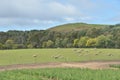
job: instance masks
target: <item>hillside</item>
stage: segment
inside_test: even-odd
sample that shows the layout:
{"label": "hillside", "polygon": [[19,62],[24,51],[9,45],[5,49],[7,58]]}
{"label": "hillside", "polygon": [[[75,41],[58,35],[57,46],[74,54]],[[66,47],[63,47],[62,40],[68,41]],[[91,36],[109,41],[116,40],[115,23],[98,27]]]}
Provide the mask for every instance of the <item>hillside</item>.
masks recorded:
{"label": "hillside", "polygon": [[69,23],[71,24],[66,24],[54,27],[47,30],[40,30],[22,31],[16,31],[0,32],[0,49],[13,49],[30,48],[59,48],[57,47],[66,48],[94,48],[92,47],[101,48],[120,48],[120,37],[119,39],[120,33],[120,24],[112,25],[101,25],[95,24],[77,23]]}
{"label": "hillside", "polygon": [[96,28],[102,28],[110,26],[108,25],[94,24],[80,23],[68,23],[70,24],[66,24],[53,27],[47,30],[61,32],[62,31],[63,32],[76,31],[83,30],[83,29]]}

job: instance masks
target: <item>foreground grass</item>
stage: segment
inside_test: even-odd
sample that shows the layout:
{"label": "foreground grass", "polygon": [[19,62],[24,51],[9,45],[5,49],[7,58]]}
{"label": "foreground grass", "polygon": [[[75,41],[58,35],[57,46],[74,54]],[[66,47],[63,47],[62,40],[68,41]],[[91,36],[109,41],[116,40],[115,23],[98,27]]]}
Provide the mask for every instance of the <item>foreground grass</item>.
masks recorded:
{"label": "foreground grass", "polygon": [[120,70],[93,70],[87,69],[71,68],[56,68],[52,69],[42,69],[26,70],[18,70],[8,71],[0,72],[0,80],[120,80]]}
{"label": "foreground grass", "polygon": [[113,64],[108,66],[115,68],[119,68],[120,70],[120,64]]}
{"label": "foreground grass", "polygon": [[[89,49],[83,49],[77,48],[79,49],[67,48],[69,49],[61,48],[63,49],[59,48],[61,49],[28,49],[12,50],[0,50],[0,65],[4,65],[19,64],[24,64],[35,63],[39,63],[56,62],[73,62],[86,61],[101,60],[99,61],[103,60],[101,61],[108,60],[120,60],[120,49],[91,49],[93,48]],[[36,55],[36,57],[33,56]]]}

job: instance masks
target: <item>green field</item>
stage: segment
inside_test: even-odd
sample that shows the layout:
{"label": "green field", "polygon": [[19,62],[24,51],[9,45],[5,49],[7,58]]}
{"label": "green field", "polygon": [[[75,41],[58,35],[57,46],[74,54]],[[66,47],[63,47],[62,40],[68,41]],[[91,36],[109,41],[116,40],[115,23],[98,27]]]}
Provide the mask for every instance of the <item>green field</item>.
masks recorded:
{"label": "green field", "polygon": [[56,68],[50,69],[46,68],[48,69],[41,69],[25,70],[18,70],[8,71],[0,72],[0,80],[120,80],[120,70],[93,70],[87,69],[71,68]]}
{"label": "green field", "polygon": [[39,63],[56,62],[72,62],[89,61],[93,61],[93,60],[97,61],[112,60],[120,60],[120,49],[94,49],[92,48],[88,49],[84,49],[76,48],[78,49],[72,48],[65,49],[61,48],[57,48],[59,49],[27,49],[11,50],[0,50],[0,65],[4,65],[19,64],[24,64],[35,63]]}

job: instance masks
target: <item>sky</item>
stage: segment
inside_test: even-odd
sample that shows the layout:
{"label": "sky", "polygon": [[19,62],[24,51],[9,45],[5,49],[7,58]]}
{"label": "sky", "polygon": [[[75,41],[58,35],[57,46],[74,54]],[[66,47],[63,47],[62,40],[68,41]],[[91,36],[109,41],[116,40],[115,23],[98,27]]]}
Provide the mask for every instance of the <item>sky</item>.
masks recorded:
{"label": "sky", "polygon": [[0,0],[0,31],[17,30],[31,30],[35,29],[39,30],[43,29],[47,29],[54,26],[64,24],[71,23],[75,23],[80,22],[92,24],[115,24],[120,23],[120,0]]}

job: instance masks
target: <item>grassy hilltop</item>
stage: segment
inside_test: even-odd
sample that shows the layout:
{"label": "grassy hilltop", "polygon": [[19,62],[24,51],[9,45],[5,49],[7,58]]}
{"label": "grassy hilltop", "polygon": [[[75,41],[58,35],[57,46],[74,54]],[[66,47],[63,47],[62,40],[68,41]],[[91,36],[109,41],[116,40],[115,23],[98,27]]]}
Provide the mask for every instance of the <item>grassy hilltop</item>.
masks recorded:
{"label": "grassy hilltop", "polygon": [[85,29],[96,28],[102,28],[110,26],[108,25],[94,24],[80,23],[68,23],[70,24],[65,24],[53,27],[47,30],[53,31],[64,32],[74,31],[77,31]]}

